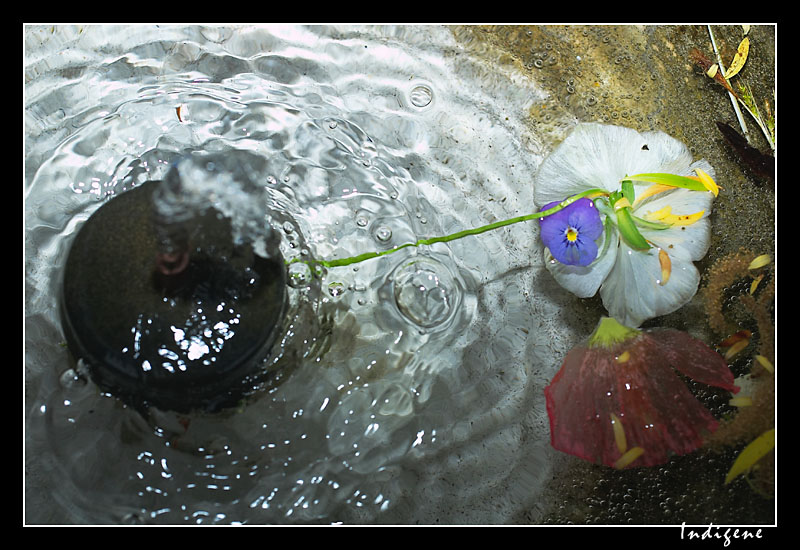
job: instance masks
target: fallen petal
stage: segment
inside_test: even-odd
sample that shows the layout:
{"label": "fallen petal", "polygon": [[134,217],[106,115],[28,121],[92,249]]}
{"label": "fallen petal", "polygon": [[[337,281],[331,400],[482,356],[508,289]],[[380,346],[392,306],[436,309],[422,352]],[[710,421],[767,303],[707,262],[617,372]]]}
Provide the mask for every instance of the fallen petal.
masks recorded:
{"label": "fallen petal", "polygon": [[774,448],[775,442],[775,432],[774,428],[765,432],[745,447],[734,462],[730,470],[726,476],[725,484],[727,484],[737,477],[749,471],[760,459]]}
{"label": "fallen petal", "polygon": [[619,460],[616,461],[613,467],[617,469],[623,469],[629,465],[644,453],[644,449],[640,447],[634,447],[622,455]]}
{"label": "fallen petal", "polygon": [[752,406],[753,402],[751,397],[747,396],[738,396],[729,400],[728,404],[732,406],[739,407]]}
{"label": "fallen petal", "polygon": [[757,269],[764,266],[769,264],[772,258],[768,254],[760,255],[752,260],[748,267],[748,269],[752,270]]}
{"label": "fallen petal", "polygon": [[699,168],[694,168],[700,182],[705,186],[708,191],[712,193],[716,197],[719,193],[719,187],[710,175],[703,170]]}
{"label": "fallen petal", "polygon": [[660,262],[662,278],[657,283],[662,286],[668,282],[671,272],[671,263],[670,259],[668,255],[664,249],[659,248],[658,251],[659,262]]}
{"label": "fallen petal", "polygon": [[764,278],[764,274],[763,273],[754,278],[754,279],[751,283],[749,292],[751,295],[754,294],[758,286],[763,279]]}
{"label": "fallen petal", "polygon": [[611,413],[611,419],[612,427],[616,444],[618,449],[621,453],[625,453],[627,450],[627,442],[624,429],[620,420],[615,414]]}
{"label": "fallen petal", "polygon": [[744,329],[736,332],[720,342],[719,346],[727,348],[743,340],[748,340],[752,336],[752,332],[748,330]]}
{"label": "fallen petal", "polygon": [[749,345],[750,341],[747,339],[738,341],[728,348],[724,356],[727,361],[734,357],[745,348]]}
{"label": "fallen petal", "polygon": [[774,368],[771,362],[767,358],[762,355],[756,354],[755,358],[760,365],[770,373],[774,373]]}
{"label": "fallen petal", "polygon": [[[673,455],[681,455],[694,451],[702,445],[707,434],[716,430],[718,422],[692,394],[673,368],[701,382],[737,392],[733,377],[723,358],[704,344],[685,333],[671,329],[651,329],[643,331],[632,331],[622,339],[603,340],[603,345],[586,344],[575,348],[568,353],[561,368],[545,391],[553,447],[586,460],[614,467],[624,467],[634,462],[636,466],[650,466],[664,463]],[[627,360],[618,360],[627,354]]]}

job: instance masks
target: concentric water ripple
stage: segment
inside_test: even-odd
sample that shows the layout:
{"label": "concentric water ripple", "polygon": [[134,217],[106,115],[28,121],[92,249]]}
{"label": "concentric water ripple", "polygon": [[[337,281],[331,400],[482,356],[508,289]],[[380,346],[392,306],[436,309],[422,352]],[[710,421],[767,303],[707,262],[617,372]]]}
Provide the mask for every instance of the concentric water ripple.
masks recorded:
{"label": "concentric water ripple", "polygon": [[[531,211],[529,181],[540,159],[540,145],[521,123],[538,91],[468,57],[443,28],[139,27],[126,34],[113,27],[82,27],[33,27],[26,29],[26,369],[28,522],[98,523],[264,523],[313,522],[496,523],[534,505],[551,466],[542,390],[573,338],[566,321],[572,304],[543,271],[532,225],[521,225],[450,243],[400,252],[351,266],[322,269],[313,260],[341,258],[454,232]],[[276,230],[289,268],[291,306],[278,347],[263,362],[276,376],[238,409],[215,415],[179,415],[155,410],[147,419],[96,389],[63,347],[57,312],[60,274],[72,236],[101,202],[151,179],[160,179],[180,155],[224,153],[245,168],[252,186],[221,185],[214,195],[257,235],[254,217]]]}

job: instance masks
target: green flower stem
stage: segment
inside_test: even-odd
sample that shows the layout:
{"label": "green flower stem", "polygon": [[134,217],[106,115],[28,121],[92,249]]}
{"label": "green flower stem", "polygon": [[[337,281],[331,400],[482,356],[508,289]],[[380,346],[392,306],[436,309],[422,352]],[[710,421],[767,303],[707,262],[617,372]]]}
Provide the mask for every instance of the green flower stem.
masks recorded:
{"label": "green flower stem", "polygon": [[[464,230],[459,232],[444,236],[425,239],[421,239],[413,243],[407,243],[387,250],[376,252],[370,252],[347,258],[330,260],[317,260],[313,262],[328,268],[350,265],[390,254],[408,247],[417,247],[423,245],[431,245],[456,240],[466,236],[477,235],[492,230],[521,222],[539,219],[552,215],[580,199],[592,195],[605,195],[609,193],[603,189],[593,188],[574,195],[547,210],[492,223],[476,228]],[[304,260],[296,258],[286,263],[290,264]]]}

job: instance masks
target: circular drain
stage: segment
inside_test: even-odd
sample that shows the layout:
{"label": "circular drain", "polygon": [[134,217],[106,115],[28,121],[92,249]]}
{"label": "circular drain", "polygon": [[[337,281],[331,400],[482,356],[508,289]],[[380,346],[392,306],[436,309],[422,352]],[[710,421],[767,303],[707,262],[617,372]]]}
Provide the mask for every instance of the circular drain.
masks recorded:
{"label": "circular drain", "polygon": [[161,182],[152,181],[126,192],[106,203],[89,218],[74,240],[65,267],[61,300],[62,321],[67,342],[74,356],[87,363],[93,381],[135,407],[151,405],[177,411],[197,409],[214,410],[236,403],[259,377],[260,362],[276,338],[284,314],[286,299],[285,269],[279,251],[271,251],[269,259],[256,254],[250,245],[234,244],[229,220],[210,207],[185,225],[186,249],[165,253],[159,246],[159,233],[153,210],[153,194]]}

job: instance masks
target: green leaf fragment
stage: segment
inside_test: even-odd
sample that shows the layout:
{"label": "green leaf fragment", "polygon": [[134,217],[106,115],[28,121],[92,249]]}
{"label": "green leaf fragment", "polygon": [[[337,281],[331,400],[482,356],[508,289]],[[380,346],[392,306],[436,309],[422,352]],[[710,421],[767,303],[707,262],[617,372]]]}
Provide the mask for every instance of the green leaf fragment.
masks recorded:
{"label": "green leaf fragment", "polygon": [[621,183],[622,196],[626,198],[632,205],[635,201],[635,194],[633,184],[630,180],[623,180]]}
{"label": "green leaf fragment", "polygon": [[648,250],[650,246],[646,239],[641,235],[634,222],[630,207],[625,207],[616,211],[617,225],[621,236],[630,247],[639,250]]}
{"label": "green leaf fragment", "polygon": [[671,174],[661,173],[646,173],[632,176],[627,176],[625,180],[647,182],[698,191],[708,191],[703,183],[693,178]]}

